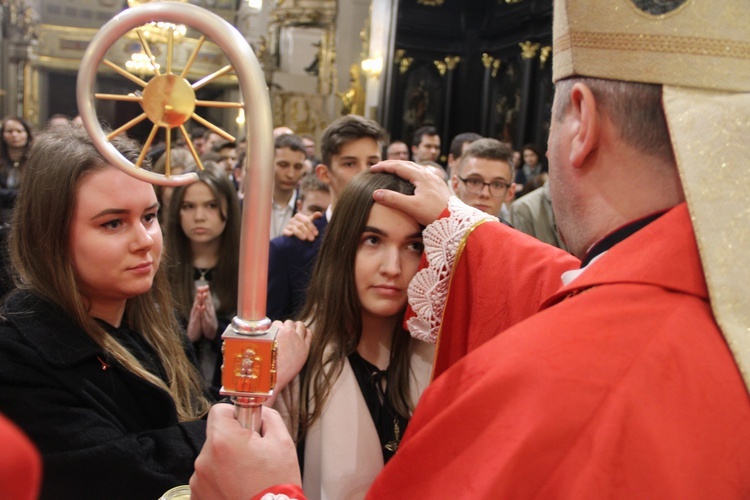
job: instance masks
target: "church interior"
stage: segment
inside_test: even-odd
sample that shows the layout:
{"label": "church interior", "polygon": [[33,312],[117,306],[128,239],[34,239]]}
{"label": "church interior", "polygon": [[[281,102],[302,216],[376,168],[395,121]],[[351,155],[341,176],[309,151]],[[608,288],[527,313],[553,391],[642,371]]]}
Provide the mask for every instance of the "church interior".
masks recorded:
{"label": "church interior", "polygon": [[[222,17],[240,32],[258,59],[269,90],[274,126],[288,126],[297,133],[319,137],[323,129],[339,115],[354,113],[379,121],[392,138],[410,142],[412,133],[421,126],[434,125],[441,135],[443,164],[451,138],[467,130],[507,142],[517,149],[530,142],[545,150],[552,94],[551,71],[552,0],[188,0]],[[123,10],[150,0],[2,0],[0,14],[0,115],[23,117],[39,131],[54,114],[77,116],[76,81],[85,49],[98,31]],[[182,24],[159,23],[144,31],[149,51],[132,31],[113,43],[106,56],[113,65],[125,69],[119,73],[103,63],[96,71],[97,93],[128,95],[138,88],[122,72],[146,81],[155,74],[153,64],[164,65],[168,53],[175,68],[190,66],[186,76],[191,83],[213,74],[207,83],[196,90],[197,114],[233,134],[243,133],[244,117],[241,110],[199,106],[201,101],[239,101],[238,78],[231,72],[215,75],[228,64],[226,55],[209,39],[199,47],[200,31]],[[137,101],[113,100],[96,103],[99,120],[114,127],[133,119],[141,112]],[[150,128],[144,124],[133,126],[129,133],[142,141]],[[168,50],[166,32],[173,30],[173,50]]]}

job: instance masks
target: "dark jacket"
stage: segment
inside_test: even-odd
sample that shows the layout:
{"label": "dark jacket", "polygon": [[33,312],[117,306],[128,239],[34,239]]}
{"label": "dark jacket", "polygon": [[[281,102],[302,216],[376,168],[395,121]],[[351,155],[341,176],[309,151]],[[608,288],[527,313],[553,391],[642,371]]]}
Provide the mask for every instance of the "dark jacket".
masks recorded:
{"label": "dark jacket", "polygon": [[301,240],[295,237],[280,236],[270,241],[267,299],[267,316],[273,320],[283,320],[293,318],[301,309],[304,304],[308,285],[328,221],[325,215],[313,222],[320,234],[313,242]]}
{"label": "dark jacket", "polygon": [[[171,487],[187,483],[193,471],[193,463],[205,439],[205,420],[178,424],[175,404],[167,392],[135,376],[108,359],[103,350],[54,305],[23,290],[11,293],[3,308],[3,318],[0,323],[0,412],[4,413],[27,433],[43,455],[43,482],[41,498],[58,499],[156,499]],[[107,327],[151,372],[164,376],[155,353],[139,334],[124,328]]]}

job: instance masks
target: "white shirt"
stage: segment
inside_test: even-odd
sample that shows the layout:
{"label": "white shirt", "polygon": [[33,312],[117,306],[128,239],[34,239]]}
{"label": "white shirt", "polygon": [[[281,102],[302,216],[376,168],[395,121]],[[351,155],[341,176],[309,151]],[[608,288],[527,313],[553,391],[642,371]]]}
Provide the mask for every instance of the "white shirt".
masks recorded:
{"label": "white shirt", "polygon": [[280,236],[283,230],[294,213],[294,208],[296,204],[297,197],[297,193],[295,192],[287,205],[283,206],[279,205],[275,202],[272,201],[272,208],[270,230],[270,238],[272,239]]}

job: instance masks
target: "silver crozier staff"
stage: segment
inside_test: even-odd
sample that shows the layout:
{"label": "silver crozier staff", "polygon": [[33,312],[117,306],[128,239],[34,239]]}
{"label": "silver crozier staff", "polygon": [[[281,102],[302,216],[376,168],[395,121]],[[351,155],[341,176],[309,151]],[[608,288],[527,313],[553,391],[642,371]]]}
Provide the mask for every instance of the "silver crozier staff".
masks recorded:
{"label": "silver crozier staff", "polygon": [[[136,178],[159,185],[174,186],[188,184],[198,179],[194,173],[170,177],[143,170],[129,162],[110,144],[97,118],[92,93],[100,61],[142,87],[143,91],[125,96],[97,95],[97,98],[141,102],[144,114],[112,133],[120,133],[147,117],[155,126],[144,148],[145,152],[159,127],[167,128],[167,158],[171,144],[171,129],[177,128],[181,131],[194,155],[196,154],[184,125],[191,118],[234,140],[230,135],[207,122],[194,113],[196,103],[195,90],[234,69],[244,103],[224,103],[200,102],[200,106],[243,107],[247,118],[246,139],[248,146],[245,165],[246,193],[242,216],[237,315],[222,336],[224,357],[221,393],[234,399],[236,417],[244,427],[259,431],[262,403],[273,394],[276,377],[276,329],[265,315],[272,187],[272,170],[266,167],[272,163],[272,118],[269,97],[263,72],[252,50],[245,39],[234,27],[212,12],[188,3],[170,2],[152,2],[123,11],[106,24],[91,41],[81,62],[77,85],[77,101],[84,126],[97,148],[110,163]],[[172,73],[172,36],[169,37],[166,71],[162,73],[155,66],[155,76],[147,83],[104,59],[107,50],[121,37],[133,29],[149,23],[159,21],[184,24],[199,30],[212,40],[224,51],[232,65],[191,84],[184,78],[204,39],[202,38],[181,74]],[[144,50],[150,55],[148,43],[141,37]]]}

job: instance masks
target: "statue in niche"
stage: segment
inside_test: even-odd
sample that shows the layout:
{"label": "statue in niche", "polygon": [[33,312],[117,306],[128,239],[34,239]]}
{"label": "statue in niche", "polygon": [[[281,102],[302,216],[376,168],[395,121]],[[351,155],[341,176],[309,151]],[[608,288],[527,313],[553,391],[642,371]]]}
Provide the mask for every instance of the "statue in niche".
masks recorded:
{"label": "statue in niche", "polygon": [[364,116],[365,99],[364,90],[361,80],[361,71],[358,64],[352,64],[350,68],[350,76],[351,86],[345,93],[336,92],[342,102],[342,115],[354,114]]}
{"label": "statue in niche", "polygon": [[322,44],[321,42],[317,42],[312,45],[318,49],[314,58],[312,62],[308,66],[304,68],[304,71],[311,76],[319,76],[319,67],[321,55],[321,50]]}

